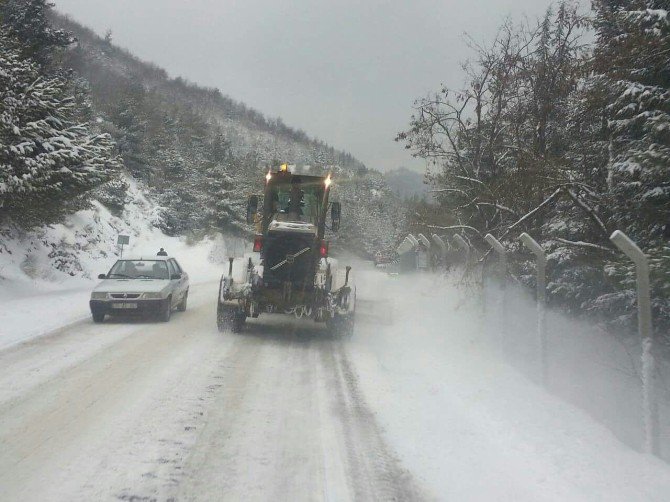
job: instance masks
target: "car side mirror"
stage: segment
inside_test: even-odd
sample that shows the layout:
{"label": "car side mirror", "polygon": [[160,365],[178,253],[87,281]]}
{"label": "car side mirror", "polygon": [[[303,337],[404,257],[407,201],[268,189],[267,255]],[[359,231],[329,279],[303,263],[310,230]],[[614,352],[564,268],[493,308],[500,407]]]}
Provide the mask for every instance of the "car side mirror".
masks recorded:
{"label": "car side mirror", "polygon": [[248,199],[246,218],[247,224],[253,224],[258,210],[259,197],[256,195],[251,195]]}
{"label": "car side mirror", "polygon": [[338,232],[340,227],[341,219],[341,204],[338,202],[333,202],[331,208],[331,228],[333,232]]}
{"label": "car side mirror", "polygon": [[180,279],[182,278],[182,274],[180,273],[177,273],[173,274],[171,278],[174,279]]}
{"label": "car side mirror", "polygon": [[98,279],[107,279],[107,274],[99,274],[98,277]]}

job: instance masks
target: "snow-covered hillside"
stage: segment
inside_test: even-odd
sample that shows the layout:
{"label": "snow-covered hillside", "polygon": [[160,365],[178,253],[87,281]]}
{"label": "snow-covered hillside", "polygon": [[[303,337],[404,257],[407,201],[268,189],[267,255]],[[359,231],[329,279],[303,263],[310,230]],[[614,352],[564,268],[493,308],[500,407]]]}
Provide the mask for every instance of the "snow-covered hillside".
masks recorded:
{"label": "snow-covered hillside", "polygon": [[[74,33],[78,39],[77,46],[66,51],[64,65],[72,68],[90,83],[91,101],[99,126],[117,141],[125,166],[134,178],[144,182],[147,190],[164,208],[159,227],[172,236],[191,231],[221,230],[242,233],[251,231],[242,222],[246,197],[262,190],[263,177],[270,167],[277,168],[280,162],[332,172],[352,186],[341,191],[347,219],[338,240],[360,252],[370,252],[372,247],[394,247],[403,210],[399,198],[392,193],[380,173],[365,166],[351,155],[286,125],[279,119],[267,119],[261,113],[231,99],[218,90],[203,88],[179,78],[170,78],[164,70],[140,60],[71,20],[56,16],[54,20],[56,25]],[[384,194],[384,200],[370,196],[370,187]],[[384,232],[379,231],[378,221],[384,222]],[[376,217],[370,218],[372,208]]]}
{"label": "snow-covered hillside", "polygon": [[227,255],[240,255],[244,251],[245,241],[235,237],[219,235],[194,242],[185,237],[169,237],[155,227],[156,221],[162,209],[145,196],[137,182],[127,178],[129,185],[127,204],[121,215],[115,216],[99,202],[93,200],[92,207],[70,216],[62,223],[39,228],[27,232],[14,228],[3,230],[0,245],[0,300],[4,307],[0,313],[0,348],[76,321],[90,317],[88,302],[91,288],[96,284],[98,274],[107,272],[119,256],[120,250],[116,243],[119,235],[130,236],[130,245],[125,247],[124,256],[152,256],[162,247],[184,264],[192,282],[216,281],[220,277]]}

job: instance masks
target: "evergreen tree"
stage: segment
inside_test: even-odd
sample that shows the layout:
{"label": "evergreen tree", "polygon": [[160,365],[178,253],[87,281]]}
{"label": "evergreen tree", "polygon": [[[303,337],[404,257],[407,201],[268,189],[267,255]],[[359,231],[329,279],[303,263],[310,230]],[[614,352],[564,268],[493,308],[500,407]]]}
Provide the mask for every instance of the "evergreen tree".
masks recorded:
{"label": "evergreen tree", "polygon": [[[669,2],[661,0],[595,0],[594,5],[597,35],[593,63],[595,73],[593,80],[606,122],[607,156],[606,168],[603,173],[604,200],[610,227],[621,229],[634,239],[650,256],[653,304],[661,332],[670,320],[670,285],[667,272],[670,268],[670,255],[667,243],[670,236],[670,67],[666,58],[670,50],[670,20],[668,16]],[[605,268],[613,285],[611,293],[602,295],[593,303],[599,308],[614,313],[626,312],[625,319],[634,316],[634,269],[627,259],[611,259]]]}
{"label": "evergreen tree", "polygon": [[48,62],[52,59],[54,48],[66,47],[75,41],[74,37],[69,33],[63,30],[53,28],[49,21],[49,12],[53,5],[46,0],[4,0],[0,5],[0,23],[6,32],[17,40],[24,56],[30,57],[42,64]]}
{"label": "evergreen tree", "polygon": [[81,103],[77,103],[75,84],[64,72],[45,77],[36,63],[22,55],[16,47],[15,41],[5,34],[0,34],[0,198],[2,208],[0,218],[28,225],[55,220],[65,211],[74,209],[83,202],[79,197],[109,179],[113,170],[120,166],[114,155],[115,146],[108,134],[97,133],[82,120]]}
{"label": "evergreen tree", "polygon": [[648,245],[668,231],[670,219],[670,69],[667,58],[670,48],[670,20],[668,16],[668,2],[657,0],[599,0],[595,2],[597,37],[594,64],[608,101],[609,152],[607,181],[611,197],[610,204],[615,208],[612,214],[613,223],[644,245]]}

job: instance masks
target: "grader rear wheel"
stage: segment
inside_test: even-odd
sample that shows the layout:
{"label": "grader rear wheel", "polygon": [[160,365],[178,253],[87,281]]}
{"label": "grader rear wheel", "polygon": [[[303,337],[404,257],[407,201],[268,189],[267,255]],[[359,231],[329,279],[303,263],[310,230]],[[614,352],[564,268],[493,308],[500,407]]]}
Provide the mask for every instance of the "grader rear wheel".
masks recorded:
{"label": "grader rear wheel", "polygon": [[220,332],[224,332],[228,331],[233,333],[237,333],[241,332],[246,320],[246,315],[242,307],[223,304],[219,303],[217,310],[217,327]]}
{"label": "grader rear wheel", "polygon": [[333,317],[326,321],[327,326],[330,332],[335,335],[351,337],[354,334],[355,322],[356,292],[355,287],[348,292],[342,295],[340,299],[340,309],[347,312],[343,314],[336,313]]}
{"label": "grader rear wheel", "polygon": [[325,322],[329,331],[332,335],[350,337],[354,335],[355,317],[353,313],[346,315],[341,315],[337,314],[333,317]]}

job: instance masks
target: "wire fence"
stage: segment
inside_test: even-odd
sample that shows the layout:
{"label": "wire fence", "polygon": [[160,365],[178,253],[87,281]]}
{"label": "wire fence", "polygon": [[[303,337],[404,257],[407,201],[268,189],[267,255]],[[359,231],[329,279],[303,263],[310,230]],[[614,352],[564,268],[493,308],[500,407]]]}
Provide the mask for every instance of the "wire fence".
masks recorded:
{"label": "wire fence", "polygon": [[420,235],[408,237],[401,245],[399,263],[405,263],[405,270],[413,270],[420,261],[416,259],[413,266],[407,255],[425,253],[438,258],[437,263],[459,263],[463,268],[460,283],[472,293],[479,295],[486,335],[507,361],[549,391],[578,406],[607,427],[623,442],[637,450],[656,455],[670,463],[670,354],[662,353],[652,336],[647,259],[643,252],[621,232],[615,232],[611,239],[636,265],[638,277],[639,336],[627,336],[609,331],[600,324],[587,320],[573,318],[559,311],[547,309],[545,272],[546,260],[542,246],[526,233],[519,237],[521,242],[534,253],[537,261],[537,290],[533,293],[510,277],[507,271],[507,254],[504,246],[490,235],[485,238],[499,260],[485,260],[458,234],[450,239],[433,235],[430,239]]}

